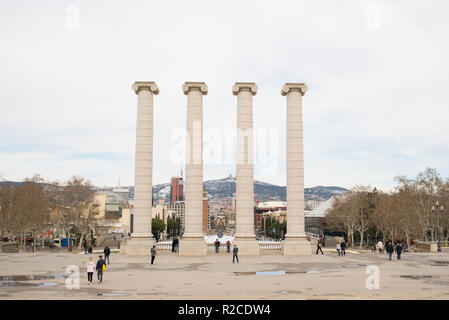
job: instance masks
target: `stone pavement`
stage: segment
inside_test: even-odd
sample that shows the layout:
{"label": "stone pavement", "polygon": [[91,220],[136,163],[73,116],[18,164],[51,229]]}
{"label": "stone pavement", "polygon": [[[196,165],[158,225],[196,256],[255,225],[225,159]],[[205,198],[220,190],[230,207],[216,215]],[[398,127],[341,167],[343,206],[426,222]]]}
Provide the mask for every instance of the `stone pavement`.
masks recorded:
{"label": "stone pavement", "polygon": [[[168,255],[158,255],[153,266],[149,265],[149,257],[133,257],[113,254],[102,284],[88,285],[85,264],[89,255],[61,252],[44,252],[17,254],[0,254],[0,299],[449,299],[449,253],[405,253],[402,260],[387,261],[386,254],[370,253],[349,253],[342,258],[333,252],[325,251],[325,255],[315,255],[303,257],[270,256],[240,257],[240,264],[232,264],[232,257],[225,255],[198,257],[183,257]],[[37,275],[53,277],[57,275],[64,275],[67,265],[77,265],[80,270],[80,290],[67,290],[64,278],[54,279],[28,280],[20,277],[11,282],[3,276],[24,276]],[[365,283],[370,274],[365,273],[367,265],[377,265],[380,271],[380,289],[367,289]],[[267,274],[254,273],[273,271]]]}

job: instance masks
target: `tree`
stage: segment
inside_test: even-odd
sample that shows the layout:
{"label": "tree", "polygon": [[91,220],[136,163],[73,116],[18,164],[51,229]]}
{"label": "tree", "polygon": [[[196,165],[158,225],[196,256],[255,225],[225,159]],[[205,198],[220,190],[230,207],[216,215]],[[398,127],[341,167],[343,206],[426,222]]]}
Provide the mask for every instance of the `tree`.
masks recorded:
{"label": "tree", "polygon": [[[99,214],[99,205],[94,202],[95,193],[92,185],[89,181],[85,181],[84,178],[73,176],[71,180],[68,181],[63,191],[64,194],[63,198],[66,203],[69,212],[68,216],[72,221],[73,226],[77,228],[81,234],[78,247],[81,248],[82,243],[89,233]],[[71,230],[67,230],[69,235]]]}
{"label": "tree", "polygon": [[164,231],[165,229],[165,224],[162,219],[154,218],[152,220],[152,233],[156,240],[157,241],[159,241],[160,235],[160,233]]}

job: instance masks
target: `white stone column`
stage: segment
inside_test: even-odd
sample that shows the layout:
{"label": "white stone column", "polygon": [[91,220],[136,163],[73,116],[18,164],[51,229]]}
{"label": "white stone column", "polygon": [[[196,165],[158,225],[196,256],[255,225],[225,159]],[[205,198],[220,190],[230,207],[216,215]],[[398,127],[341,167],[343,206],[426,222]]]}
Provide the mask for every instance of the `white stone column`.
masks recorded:
{"label": "white stone column", "polygon": [[302,96],[307,92],[307,86],[302,83],[286,83],[283,87],[281,93],[283,96],[287,95],[287,111],[286,115],[287,127],[286,142],[287,163],[286,167],[287,175],[287,186],[286,190],[287,202],[287,232],[283,246],[284,250],[284,255],[311,255],[311,249],[310,244],[305,235],[304,198],[304,171],[303,148],[303,131],[302,108]]}
{"label": "white stone column", "polygon": [[183,91],[187,96],[187,116],[186,139],[186,159],[184,199],[185,197],[185,228],[183,237],[180,242],[180,247],[179,254],[185,256],[202,256],[207,254],[207,246],[204,239],[204,235],[202,226],[203,212],[203,114],[203,96],[208,93],[207,85],[203,82],[185,82],[182,87]]}
{"label": "white stone column", "polygon": [[151,232],[152,208],[152,175],[153,153],[153,94],[158,94],[159,90],[155,82],[135,82],[132,86],[133,91],[138,95],[136,138],[135,165],[134,200],[133,231],[130,239],[121,247],[121,253],[125,253],[128,255],[149,255],[151,247],[154,243],[154,239]]}
{"label": "white stone column", "polygon": [[253,126],[253,96],[256,95],[258,87],[255,83],[245,82],[236,82],[232,89],[233,94],[237,96],[237,140],[236,151],[237,155],[236,164],[236,190],[235,194],[236,202],[236,228],[235,241],[239,248],[240,255],[259,255],[259,246],[254,231],[254,176],[253,169],[254,165]]}

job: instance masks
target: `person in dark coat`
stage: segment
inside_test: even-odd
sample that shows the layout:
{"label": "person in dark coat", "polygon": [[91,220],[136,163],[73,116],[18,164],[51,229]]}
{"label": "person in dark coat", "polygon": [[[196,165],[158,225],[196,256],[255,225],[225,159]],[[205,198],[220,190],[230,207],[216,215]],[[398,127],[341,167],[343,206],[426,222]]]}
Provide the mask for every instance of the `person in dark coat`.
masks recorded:
{"label": "person in dark coat", "polygon": [[322,254],[324,254],[321,247],[322,247],[322,244],[320,239],[317,243],[317,247],[316,254],[318,254],[318,251],[321,251]]}
{"label": "person in dark coat", "polygon": [[84,253],[87,254],[88,252],[88,248],[86,239],[84,239],[83,242]]}
{"label": "person in dark coat", "polygon": [[107,259],[107,264],[111,264],[110,263],[109,257],[111,252],[109,247],[106,246],[104,249],[105,261],[105,263]]}
{"label": "person in dark coat", "polygon": [[105,260],[103,260],[101,255],[100,255],[96,265],[96,269],[97,273],[98,283],[102,283],[103,277],[103,265],[106,266],[106,264]]}
{"label": "person in dark coat", "polygon": [[216,253],[219,253],[220,243],[220,241],[218,239],[218,237],[214,243],[215,245],[215,249]]}
{"label": "person in dark coat", "polygon": [[341,253],[342,256],[345,256],[346,244],[343,240],[340,245]]}
{"label": "person in dark coat", "polygon": [[234,244],[233,251],[233,264],[236,259],[238,264],[239,263],[238,254],[238,248],[236,244]]}
{"label": "person in dark coat", "polygon": [[155,259],[156,253],[156,247],[154,244],[153,247],[151,249],[151,265],[153,265]]}
{"label": "person in dark coat", "polygon": [[401,258],[401,254],[403,249],[399,242],[397,242],[395,249],[395,250],[397,254],[397,259],[400,260]]}
{"label": "person in dark coat", "polygon": [[388,242],[385,248],[388,256],[389,261],[390,260],[392,259],[392,255],[394,251],[394,248],[391,242],[392,241]]}
{"label": "person in dark coat", "polygon": [[175,244],[174,248],[174,252],[177,253],[179,249],[179,239],[176,237],[174,240]]}
{"label": "person in dark coat", "polygon": [[176,240],[175,242],[176,238],[174,238],[172,242],[172,252],[175,252]]}

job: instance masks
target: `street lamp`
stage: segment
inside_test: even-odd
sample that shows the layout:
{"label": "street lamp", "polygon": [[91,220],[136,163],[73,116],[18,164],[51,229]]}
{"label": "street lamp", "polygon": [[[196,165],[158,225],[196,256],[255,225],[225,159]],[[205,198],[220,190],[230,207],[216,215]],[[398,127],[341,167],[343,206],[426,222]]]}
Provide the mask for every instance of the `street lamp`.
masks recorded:
{"label": "street lamp", "polygon": [[438,237],[438,252],[441,252],[440,239],[440,223],[439,225],[440,216],[443,212],[444,211],[444,207],[442,205],[440,206],[438,199],[435,204],[435,205],[432,206],[432,212],[437,214],[437,219]]}

